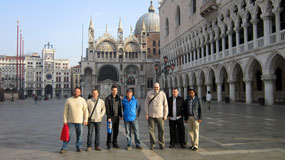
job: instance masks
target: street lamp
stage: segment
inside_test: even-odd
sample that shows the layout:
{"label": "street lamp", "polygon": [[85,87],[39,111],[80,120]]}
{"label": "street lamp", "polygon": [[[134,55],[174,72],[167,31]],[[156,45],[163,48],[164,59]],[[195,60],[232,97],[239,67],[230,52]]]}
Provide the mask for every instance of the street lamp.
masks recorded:
{"label": "street lamp", "polygon": [[[158,77],[160,77],[162,73],[163,73],[165,77],[165,81],[166,80],[168,73],[169,75],[171,70],[171,74],[175,68],[175,64],[173,63],[170,65],[166,64],[168,63],[168,57],[166,56],[163,57],[163,62],[164,62],[161,66],[162,70],[159,69],[160,67],[158,63],[157,62],[154,66],[154,68],[156,72],[156,80],[158,83]],[[165,84],[165,93],[167,93],[167,89]]]}

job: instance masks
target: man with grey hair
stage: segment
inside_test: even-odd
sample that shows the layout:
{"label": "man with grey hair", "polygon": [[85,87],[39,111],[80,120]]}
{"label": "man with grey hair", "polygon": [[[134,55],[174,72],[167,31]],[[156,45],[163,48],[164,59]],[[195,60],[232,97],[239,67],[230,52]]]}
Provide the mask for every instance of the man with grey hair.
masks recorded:
{"label": "man with grey hair", "polygon": [[154,85],[154,89],[153,90],[148,92],[146,97],[144,106],[146,115],[146,120],[148,120],[149,131],[150,139],[150,149],[152,150],[156,147],[155,131],[156,125],[158,129],[158,140],[160,147],[160,149],[164,149],[165,145],[164,134],[164,120],[166,120],[168,115],[168,105],[166,96],[164,92],[160,91],[160,87],[159,83],[155,83]]}

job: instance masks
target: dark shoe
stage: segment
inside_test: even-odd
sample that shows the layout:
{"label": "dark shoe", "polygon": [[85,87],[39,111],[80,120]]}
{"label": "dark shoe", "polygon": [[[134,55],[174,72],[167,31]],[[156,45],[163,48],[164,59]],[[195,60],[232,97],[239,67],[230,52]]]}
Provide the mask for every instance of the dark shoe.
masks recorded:
{"label": "dark shoe", "polygon": [[136,146],[136,149],[143,150],[143,147],[139,146]]}
{"label": "dark shoe", "polygon": [[82,152],[82,149],[78,149],[75,151],[79,152]]}
{"label": "dark shoe", "polygon": [[160,144],[160,149],[163,150],[165,149],[165,147],[161,145]]}
{"label": "dark shoe", "polygon": [[120,148],[118,144],[114,144],[113,147],[117,149],[119,149]]}
{"label": "dark shoe", "polygon": [[100,151],[101,151],[101,148],[99,147],[95,147],[95,150]]}
{"label": "dark shoe", "polygon": [[169,148],[175,148],[175,145],[170,145]]}
{"label": "dark shoe", "polygon": [[193,150],[193,146],[190,146],[189,149]]}
{"label": "dark shoe", "polygon": [[87,147],[86,152],[87,150],[87,152],[92,150],[92,148],[91,147]]}
{"label": "dark shoe", "polygon": [[199,149],[195,147],[194,146],[192,150],[195,151],[197,151]]}
{"label": "dark shoe", "polygon": [[107,149],[110,150],[111,150],[111,145],[107,145]]}
{"label": "dark shoe", "polygon": [[67,151],[63,149],[61,149],[59,153],[62,154],[66,153]]}
{"label": "dark shoe", "polygon": [[150,150],[154,150],[156,147],[155,146],[151,146],[150,149]]}

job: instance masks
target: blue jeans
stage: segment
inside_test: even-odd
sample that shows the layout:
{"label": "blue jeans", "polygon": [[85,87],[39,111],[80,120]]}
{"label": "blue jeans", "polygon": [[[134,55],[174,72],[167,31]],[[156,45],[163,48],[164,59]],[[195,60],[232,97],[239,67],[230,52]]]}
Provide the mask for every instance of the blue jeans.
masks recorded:
{"label": "blue jeans", "polygon": [[76,149],[80,149],[82,145],[82,135],[83,125],[80,123],[68,123],[69,131],[69,141],[67,142],[63,142],[62,149],[66,150],[70,141],[73,131],[75,128],[76,134]]}
{"label": "blue jeans", "polygon": [[93,131],[95,128],[95,142],[94,140],[95,147],[99,147],[100,143],[100,126],[101,122],[89,122],[88,124],[88,128],[87,143],[87,147],[92,147],[92,141]]}
{"label": "blue jeans", "polygon": [[135,142],[136,146],[139,147],[141,146],[141,144],[139,136],[139,128],[137,120],[133,120],[135,121],[126,121],[124,122],[125,126],[126,134],[127,138],[127,142],[128,146],[131,146],[132,145],[132,141],[131,134],[132,129],[134,130]]}

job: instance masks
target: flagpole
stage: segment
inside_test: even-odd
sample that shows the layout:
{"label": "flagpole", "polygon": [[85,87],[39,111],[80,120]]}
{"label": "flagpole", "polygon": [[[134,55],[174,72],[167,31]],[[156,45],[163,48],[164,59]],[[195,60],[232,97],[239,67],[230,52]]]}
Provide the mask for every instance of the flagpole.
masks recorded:
{"label": "flagpole", "polygon": [[17,55],[16,70],[16,87],[18,90],[18,55],[19,43],[18,45],[19,41],[19,21],[17,21]]}

